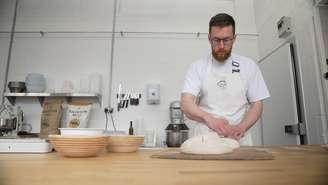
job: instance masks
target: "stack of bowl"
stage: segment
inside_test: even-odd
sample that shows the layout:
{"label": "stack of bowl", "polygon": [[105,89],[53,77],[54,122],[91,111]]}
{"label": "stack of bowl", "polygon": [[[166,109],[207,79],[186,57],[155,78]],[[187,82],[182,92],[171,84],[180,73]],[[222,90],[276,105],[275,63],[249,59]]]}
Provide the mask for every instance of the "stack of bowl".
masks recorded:
{"label": "stack of bowl", "polygon": [[96,156],[102,152],[104,152],[108,142],[108,136],[103,135],[104,130],[100,129],[84,128],[83,129],[79,128],[69,128],[71,129],[60,128],[62,135],[49,135],[50,142],[58,153],[63,156],[68,157],[91,157]]}
{"label": "stack of bowl", "polygon": [[128,135],[111,135],[113,136],[108,136],[108,143],[107,150],[110,152],[124,152],[122,153],[129,152],[136,152],[139,148],[139,146],[143,143],[144,139],[144,136]]}
{"label": "stack of bowl", "polygon": [[26,88],[28,92],[33,93],[37,93],[44,92],[46,89],[46,80],[44,76],[44,75],[36,73],[30,73],[26,76],[25,80]]}

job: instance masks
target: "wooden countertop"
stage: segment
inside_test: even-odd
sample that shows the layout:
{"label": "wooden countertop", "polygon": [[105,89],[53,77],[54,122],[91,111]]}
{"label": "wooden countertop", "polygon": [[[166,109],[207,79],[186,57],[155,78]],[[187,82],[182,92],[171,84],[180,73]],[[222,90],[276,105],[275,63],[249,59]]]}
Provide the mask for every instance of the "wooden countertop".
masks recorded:
{"label": "wooden countertop", "polygon": [[212,185],[216,184],[235,185],[261,185],[265,184],[280,185],[280,184],[301,185],[307,184],[312,185],[328,185],[328,151],[319,146],[295,146],[273,147],[263,147],[275,156],[275,160],[264,160],[250,161],[232,160],[216,161],[184,160],[154,159],[149,156],[162,150],[156,150],[142,149],[135,153],[104,153],[97,157],[91,158],[65,158],[60,156],[55,152],[47,154],[0,154],[0,184],[3,185],[71,185],[96,185],[100,184],[127,185],[169,185],[173,184],[184,185]]}

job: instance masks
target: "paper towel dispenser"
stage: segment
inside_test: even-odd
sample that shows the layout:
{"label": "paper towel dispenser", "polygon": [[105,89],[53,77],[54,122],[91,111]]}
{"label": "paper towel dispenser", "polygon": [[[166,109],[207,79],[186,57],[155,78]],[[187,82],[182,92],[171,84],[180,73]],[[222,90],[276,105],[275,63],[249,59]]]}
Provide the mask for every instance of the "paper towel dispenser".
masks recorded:
{"label": "paper towel dispenser", "polygon": [[146,85],[146,95],[147,103],[150,104],[159,104],[160,102],[160,84],[158,83],[150,83]]}

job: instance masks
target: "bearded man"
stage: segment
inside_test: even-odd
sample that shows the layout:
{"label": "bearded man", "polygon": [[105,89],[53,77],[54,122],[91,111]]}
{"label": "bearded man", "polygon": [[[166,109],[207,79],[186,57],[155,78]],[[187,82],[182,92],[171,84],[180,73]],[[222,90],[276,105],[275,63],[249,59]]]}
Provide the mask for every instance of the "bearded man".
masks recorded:
{"label": "bearded man", "polygon": [[212,52],[208,55],[192,63],[186,75],[183,90],[181,96],[182,109],[188,118],[197,122],[194,127],[195,135],[205,134],[208,132],[214,132],[223,137],[228,137],[237,140],[242,145],[253,145],[252,137],[249,130],[261,116],[263,107],[262,100],[270,96],[260,70],[256,63],[252,59],[232,53],[231,52],[236,39],[235,28],[235,22],[232,16],[223,13],[213,16],[209,23],[209,31],[208,38]]}

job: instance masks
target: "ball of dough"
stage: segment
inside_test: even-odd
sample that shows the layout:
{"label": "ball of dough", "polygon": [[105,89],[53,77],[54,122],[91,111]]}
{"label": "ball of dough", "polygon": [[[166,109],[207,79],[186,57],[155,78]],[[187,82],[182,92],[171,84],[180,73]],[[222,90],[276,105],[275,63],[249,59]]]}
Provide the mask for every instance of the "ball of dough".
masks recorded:
{"label": "ball of dough", "polygon": [[228,146],[234,149],[239,148],[240,147],[239,142],[233,139],[221,137],[222,140],[224,140],[224,143]]}
{"label": "ball of dough", "polygon": [[206,134],[193,137],[187,140],[181,145],[180,150],[180,151],[184,153],[195,154],[220,154],[229,153],[233,152],[233,150],[240,147],[239,143],[235,140],[221,137],[215,133],[208,133],[210,134]]}

